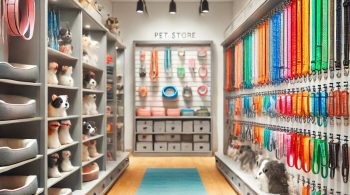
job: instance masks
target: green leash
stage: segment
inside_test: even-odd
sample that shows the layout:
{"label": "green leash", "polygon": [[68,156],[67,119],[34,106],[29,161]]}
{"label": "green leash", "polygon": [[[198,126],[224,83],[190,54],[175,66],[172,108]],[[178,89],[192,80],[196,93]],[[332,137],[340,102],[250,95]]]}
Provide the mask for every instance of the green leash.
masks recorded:
{"label": "green leash", "polygon": [[312,171],[314,174],[318,174],[321,172],[322,179],[323,178],[327,178],[328,176],[328,146],[326,138],[325,140],[324,140],[313,138],[312,140],[314,144],[314,149],[312,157]]}
{"label": "green leash", "polygon": [[322,28],[322,69],[325,74],[325,76],[327,76],[328,68],[328,30],[328,16],[329,9],[328,11],[328,0],[323,0],[322,3],[323,3],[322,6],[323,11],[322,22],[323,23]]}
{"label": "green leash", "polygon": [[310,69],[314,75],[316,72],[316,50],[315,52],[316,44],[316,0],[310,0],[310,9],[311,7],[310,14],[310,34],[311,32],[310,37],[311,42],[310,45],[310,65],[311,65]]}
{"label": "green leash", "polygon": [[321,70],[322,58],[322,0],[316,0],[316,70],[319,74]]}

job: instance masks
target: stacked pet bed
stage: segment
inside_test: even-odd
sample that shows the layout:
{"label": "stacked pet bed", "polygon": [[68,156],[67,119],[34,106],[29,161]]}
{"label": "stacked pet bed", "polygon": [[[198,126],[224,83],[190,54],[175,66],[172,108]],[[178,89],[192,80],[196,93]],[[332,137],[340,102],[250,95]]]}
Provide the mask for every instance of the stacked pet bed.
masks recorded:
{"label": "stacked pet bed", "polygon": [[0,138],[0,156],[5,158],[0,158],[0,166],[6,166],[10,165],[26,160],[33,158],[38,154],[38,149],[37,140],[35,139],[8,139]]}

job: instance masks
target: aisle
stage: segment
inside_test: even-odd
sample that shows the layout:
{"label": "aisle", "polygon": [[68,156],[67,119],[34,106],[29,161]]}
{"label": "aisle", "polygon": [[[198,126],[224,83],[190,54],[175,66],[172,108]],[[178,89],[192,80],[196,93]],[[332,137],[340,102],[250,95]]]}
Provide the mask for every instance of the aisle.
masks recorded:
{"label": "aisle", "polygon": [[149,168],[197,168],[200,173],[203,183],[209,195],[233,195],[237,194],[235,192],[216,168],[215,163],[215,157],[136,157],[130,156],[130,165],[125,172],[117,182],[112,188],[108,194],[109,195],[135,195],[140,185],[146,169]]}

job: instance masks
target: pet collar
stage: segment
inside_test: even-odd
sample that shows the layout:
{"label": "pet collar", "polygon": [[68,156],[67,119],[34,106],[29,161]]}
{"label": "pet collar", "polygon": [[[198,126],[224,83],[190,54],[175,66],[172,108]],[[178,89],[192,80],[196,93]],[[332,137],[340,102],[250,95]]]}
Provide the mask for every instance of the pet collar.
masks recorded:
{"label": "pet collar", "polygon": [[4,20],[7,24],[7,27],[9,35],[14,36],[19,36],[23,38],[25,40],[30,40],[33,36],[34,29],[35,23],[35,1],[33,0],[26,0],[23,9],[20,9],[20,0],[3,0],[3,14]]}
{"label": "pet collar", "polygon": [[148,93],[148,90],[146,86],[143,86],[139,88],[139,95],[142,97],[146,97]]}
{"label": "pet collar", "polygon": [[165,72],[167,72],[168,73],[172,71],[172,67],[171,69],[172,63],[172,52],[170,48],[166,48],[164,52],[164,68]]}
{"label": "pet collar", "polygon": [[162,91],[162,96],[167,99],[174,99],[178,97],[178,91],[176,87],[174,86],[169,85],[169,86],[164,87]]}
{"label": "pet collar", "polygon": [[189,99],[193,97],[191,96],[193,96],[191,87],[187,86],[185,86],[183,90],[183,96],[185,99]]}
{"label": "pet collar", "polygon": [[145,60],[145,51],[140,51],[140,60],[142,64]]}
{"label": "pet collar", "polygon": [[140,77],[143,78],[146,76],[146,69],[145,66],[144,68],[142,64],[139,70],[140,71],[139,74]]}
{"label": "pet collar", "polygon": [[200,48],[197,52],[198,59],[199,58],[205,58],[207,55],[207,49],[203,48],[201,50]]}
{"label": "pet collar", "polygon": [[207,66],[203,65],[199,67],[198,71],[199,77],[203,79],[207,78],[208,74],[208,70]]}
{"label": "pet collar", "polygon": [[207,85],[203,84],[204,85],[200,85],[197,89],[197,93],[201,96],[203,97],[204,95],[205,97],[208,92],[208,88]]}

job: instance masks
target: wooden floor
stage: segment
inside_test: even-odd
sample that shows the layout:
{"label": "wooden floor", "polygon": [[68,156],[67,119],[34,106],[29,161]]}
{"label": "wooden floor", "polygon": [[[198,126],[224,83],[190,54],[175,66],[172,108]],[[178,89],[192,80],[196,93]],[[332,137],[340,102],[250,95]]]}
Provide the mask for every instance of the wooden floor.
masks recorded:
{"label": "wooden floor", "polygon": [[129,166],[121,177],[111,189],[108,195],[135,195],[140,185],[144,175],[146,168],[197,168],[199,171],[204,185],[209,195],[233,195],[237,194],[217,169],[215,163],[215,157],[136,157],[130,156],[130,164]]}

